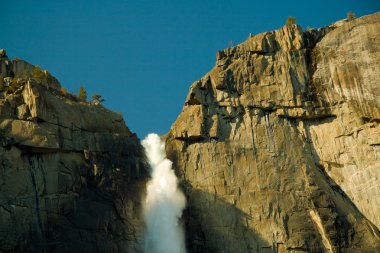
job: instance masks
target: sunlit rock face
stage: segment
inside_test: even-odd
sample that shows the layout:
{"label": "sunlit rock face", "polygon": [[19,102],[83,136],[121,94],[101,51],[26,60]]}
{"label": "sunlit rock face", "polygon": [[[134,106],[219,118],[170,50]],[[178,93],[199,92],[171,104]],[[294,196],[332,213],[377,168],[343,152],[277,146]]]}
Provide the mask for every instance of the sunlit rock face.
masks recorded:
{"label": "sunlit rock face", "polygon": [[[143,222],[141,217],[142,199],[147,175],[142,147],[138,139],[127,128],[121,115],[110,111],[103,107],[80,101],[71,95],[62,93],[58,81],[52,87],[45,83],[37,84],[30,80],[19,80],[19,86],[15,92],[9,92],[10,81],[17,75],[14,65],[3,52],[0,61],[4,87],[0,94],[0,252],[142,252]],[[19,65],[17,70],[21,73],[25,70],[30,72],[35,67],[29,64]]]}
{"label": "sunlit rock face", "polygon": [[216,66],[207,74],[191,86],[182,112],[166,136],[168,157],[173,161],[181,180],[189,204],[185,212],[187,243],[189,252],[380,252],[380,124],[380,12],[350,21],[344,20],[324,28],[303,31],[298,25],[287,25],[278,30],[249,37],[247,41],[234,47],[218,52]]}

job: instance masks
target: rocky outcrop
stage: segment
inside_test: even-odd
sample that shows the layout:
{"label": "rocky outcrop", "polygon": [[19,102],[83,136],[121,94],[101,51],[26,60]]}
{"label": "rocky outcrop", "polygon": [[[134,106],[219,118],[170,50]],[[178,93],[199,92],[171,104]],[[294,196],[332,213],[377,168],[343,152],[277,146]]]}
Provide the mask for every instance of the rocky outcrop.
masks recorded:
{"label": "rocky outcrop", "polygon": [[188,245],[191,252],[374,252],[380,252],[380,148],[380,89],[380,12],[372,15],[349,21],[345,20],[324,28],[303,30],[297,25],[286,25],[278,30],[252,36],[245,42],[234,47],[218,52],[216,66],[200,80],[194,83],[191,87],[182,112],[166,136],[168,154],[182,179],[188,202],[185,218]]}
{"label": "rocky outcrop", "polygon": [[[35,66],[25,61],[18,58],[11,60],[10,61],[4,49],[0,49],[0,76],[8,78],[19,78],[26,79],[31,77],[33,73]],[[54,77],[46,70],[44,71],[45,77],[41,80],[41,84],[48,87],[50,89],[60,90],[61,86],[58,80]]]}
{"label": "rocky outcrop", "polygon": [[[136,136],[130,132],[121,116],[102,107],[79,101],[72,96],[59,92],[58,87],[35,83],[33,79],[17,78],[17,89],[12,93],[7,86],[14,81],[16,71],[25,72],[25,68],[8,60],[4,53],[0,61],[4,81],[4,86],[0,96],[0,252],[141,252],[142,243],[141,195],[144,191],[146,174],[143,150]],[[27,71],[32,71],[32,67],[26,67]]]}

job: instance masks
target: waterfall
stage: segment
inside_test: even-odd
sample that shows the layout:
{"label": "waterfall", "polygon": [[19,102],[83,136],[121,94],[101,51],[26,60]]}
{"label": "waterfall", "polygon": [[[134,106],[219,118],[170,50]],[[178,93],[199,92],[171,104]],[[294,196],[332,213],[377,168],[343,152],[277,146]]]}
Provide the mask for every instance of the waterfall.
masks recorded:
{"label": "waterfall", "polygon": [[172,162],[166,158],[165,149],[165,144],[157,134],[149,134],[142,142],[147,157],[151,167],[151,178],[147,184],[147,193],[144,205],[144,218],[146,226],[145,239],[145,244],[144,253],[186,253],[183,226],[179,223],[184,207],[185,209],[186,200],[184,195],[178,187],[178,180],[172,168]]}

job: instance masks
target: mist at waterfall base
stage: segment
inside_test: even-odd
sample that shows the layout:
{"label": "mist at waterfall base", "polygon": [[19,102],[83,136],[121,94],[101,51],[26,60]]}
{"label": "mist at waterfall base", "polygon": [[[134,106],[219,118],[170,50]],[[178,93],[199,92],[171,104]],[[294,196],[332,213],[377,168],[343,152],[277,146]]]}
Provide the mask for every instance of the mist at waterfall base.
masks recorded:
{"label": "mist at waterfall base", "polygon": [[165,144],[157,134],[149,134],[142,142],[147,157],[151,167],[151,178],[147,185],[147,193],[144,205],[144,218],[146,226],[144,252],[147,253],[186,253],[183,226],[179,223],[184,207],[185,209],[186,200],[184,195],[178,187],[177,178],[172,167],[172,162],[166,158],[165,149]]}

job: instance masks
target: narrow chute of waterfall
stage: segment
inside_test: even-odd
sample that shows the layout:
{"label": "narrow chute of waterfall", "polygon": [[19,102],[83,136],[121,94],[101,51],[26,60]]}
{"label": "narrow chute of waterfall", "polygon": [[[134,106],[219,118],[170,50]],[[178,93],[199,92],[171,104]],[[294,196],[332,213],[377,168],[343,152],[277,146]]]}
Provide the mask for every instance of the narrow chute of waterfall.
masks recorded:
{"label": "narrow chute of waterfall", "polygon": [[144,205],[144,217],[146,226],[145,239],[145,244],[144,253],[185,253],[184,231],[182,226],[179,221],[182,215],[182,212],[185,207],[186,201],[185,196],[178,187],[178,180],[172,168],[172,162],[166,158],[165,148],[165,144],[157,134],[149,134],[142,142],[147,157],[151,167],[151,178],[147,185],[147,193]]}

